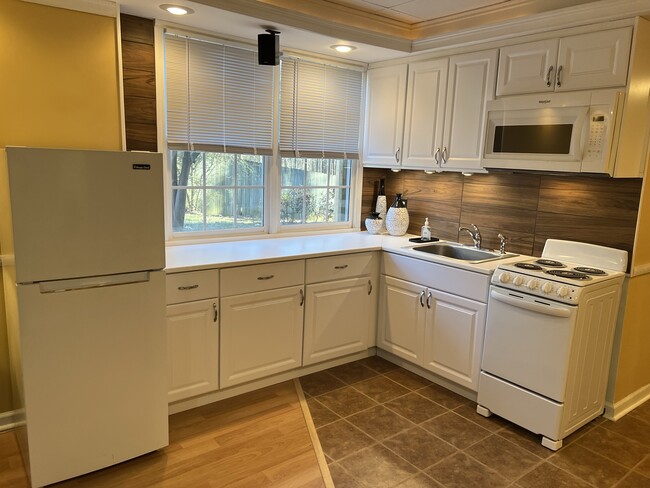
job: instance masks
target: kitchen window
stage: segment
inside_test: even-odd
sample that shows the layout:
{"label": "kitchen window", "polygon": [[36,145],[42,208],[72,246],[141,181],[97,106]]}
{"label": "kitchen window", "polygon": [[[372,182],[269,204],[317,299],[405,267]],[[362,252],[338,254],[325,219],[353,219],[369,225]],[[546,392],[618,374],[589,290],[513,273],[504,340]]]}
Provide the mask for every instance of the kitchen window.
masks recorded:
{"label": "kitchen window", "polygon": [[343,228],[352,228],[355,183],[357,171],[363,72],[360,68],[345,68],[287,56],[282,58],[280,68],[257,65],[257,52],[248,48],[167,32],[164,36],[165,64],[166,138],[169,174],[168,181],[168,238]]}

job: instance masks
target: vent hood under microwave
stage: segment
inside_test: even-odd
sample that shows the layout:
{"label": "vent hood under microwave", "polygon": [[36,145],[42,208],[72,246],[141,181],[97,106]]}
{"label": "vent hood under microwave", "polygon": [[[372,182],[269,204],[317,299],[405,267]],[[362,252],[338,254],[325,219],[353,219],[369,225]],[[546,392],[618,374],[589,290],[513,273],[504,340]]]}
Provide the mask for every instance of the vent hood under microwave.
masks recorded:
{"label": "vent hood under microwave", "polygon": [[613,175],[614,165],[624,94],[615,89],[506,97],[486,103],[486,135],[481,166],[488,169],[493,168],[561,172],[580,172]]}

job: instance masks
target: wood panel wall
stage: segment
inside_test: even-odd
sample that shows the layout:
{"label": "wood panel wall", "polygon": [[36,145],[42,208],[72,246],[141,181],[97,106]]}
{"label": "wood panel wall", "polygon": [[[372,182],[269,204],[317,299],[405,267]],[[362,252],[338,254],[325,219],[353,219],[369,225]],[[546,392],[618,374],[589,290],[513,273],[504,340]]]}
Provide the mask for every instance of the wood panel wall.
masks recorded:
{"label": "wood panel wall", "polygon": [[364,169],[362,204],[362,217],[372,210],[375,204],[379,179],[385,177],[388,205],[399,191],[407,198],[410,220],[409,233],[419,234],[425,217],[429,218],[433,236],[441,238],[471,244],[471,240],[465,232],[459,235],[458,227],[476,224],[481,230],[484,247],[498,248],[498,232],[509,237],[507,251],[540,256],[546,239],[551,238],[581,241],[627,250],[631,259],[641,190],[642,178],[620,179],[580,176],[561,176],[509,173],[477,174],[469,176],[453,173],[444,173],[428,175],[421,171],[403,171],[396,173],[381,169]]}
{"label": "wood panel wall", "polygon": [[120,18],[121,23],[123,75],[126,137],[126,150],[157,151],[156,91],[154,35],[154,24],[153,20],[122,14]]}

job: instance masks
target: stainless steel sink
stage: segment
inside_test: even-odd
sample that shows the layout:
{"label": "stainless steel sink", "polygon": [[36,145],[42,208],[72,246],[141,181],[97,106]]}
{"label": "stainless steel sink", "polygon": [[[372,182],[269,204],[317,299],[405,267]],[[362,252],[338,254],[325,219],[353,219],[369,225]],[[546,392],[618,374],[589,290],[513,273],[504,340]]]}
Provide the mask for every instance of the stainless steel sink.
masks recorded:
{"label": "stainless steel sink", "polygon": [[421,246],[416,246],[412,249],[422,252],[475,263],[485,262],[495,260],[516,256],[516,254],[507,253],[502,255],[497,251],[493,251],[473,248],[461,245],[456,245],[445,243],[435,243]]}

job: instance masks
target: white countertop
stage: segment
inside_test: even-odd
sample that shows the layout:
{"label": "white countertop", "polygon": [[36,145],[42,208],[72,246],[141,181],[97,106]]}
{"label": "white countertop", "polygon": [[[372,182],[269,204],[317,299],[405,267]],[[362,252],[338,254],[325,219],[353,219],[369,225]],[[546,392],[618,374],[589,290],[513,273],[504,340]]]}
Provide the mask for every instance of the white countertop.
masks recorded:
{"label": "white countertop", "polygon": [[212,243],[171,246],[166,247],[166,272],[170,273],[237,266],[338,254],[382,250],[485,274],[491,274],[498,264],[519,261],[529,256],[518,256],[475,264],[442,256],[427,254],[411,249],[419,244],[409,242],[408,238],[417,236],[410,235],[395,237],[388,235],[372,235],[365,232],[344,233],[272,238]]}

